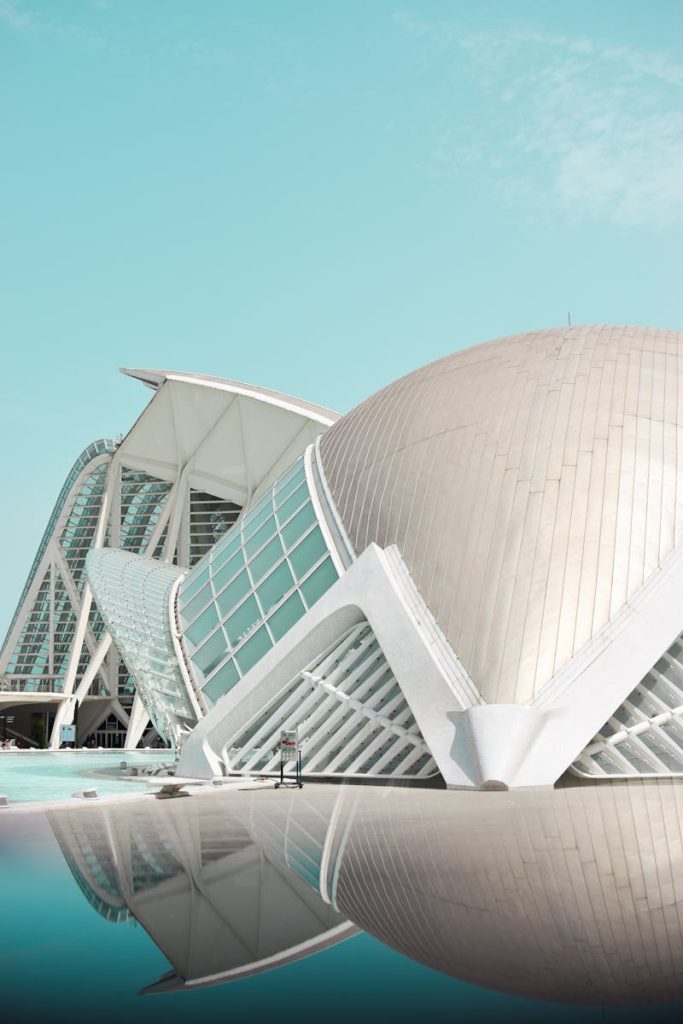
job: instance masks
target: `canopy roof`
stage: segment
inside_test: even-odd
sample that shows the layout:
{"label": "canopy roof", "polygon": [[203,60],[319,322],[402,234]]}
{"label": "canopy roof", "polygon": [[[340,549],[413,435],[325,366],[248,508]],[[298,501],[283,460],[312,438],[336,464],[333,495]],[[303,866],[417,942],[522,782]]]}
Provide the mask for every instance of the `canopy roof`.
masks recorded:
{"label": "canopy roof", "polygon": [[185,470],[191,486],[244,505],[276,477],[319,435],[338,419],[338,414],[295,398],[246,384],[203,375],[160,370],[122,369],[123,373],[140,380],[155,390],[155,395],[121,443],[115,457],[119,462],[165,480],[174,480]]}

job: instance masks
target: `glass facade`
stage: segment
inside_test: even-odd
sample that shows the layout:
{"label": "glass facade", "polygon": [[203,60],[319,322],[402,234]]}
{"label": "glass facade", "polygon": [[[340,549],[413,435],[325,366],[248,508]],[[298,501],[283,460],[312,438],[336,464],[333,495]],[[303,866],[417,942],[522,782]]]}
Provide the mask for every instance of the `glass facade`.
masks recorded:
{"label": "glass facade", "polygon": [[181,583],[178,594],[178,607],[184,645],[193,673],[209,707],[230,690],[305,613],[338,578],[312,503],[306,480],[304,461],[302,456],[254,506],[245,513],[232,531],[218,542]]}
{"label": "glass facade", "polygon": [[11,635],[45,553],[48,544],[54,534],[59,519],[65,507],[71,491],[79,476],[88,465],[102,455],[112,456],[116,449],[116,443],[110,439],[102,439],[94,442],[81,452],[71,468],[63,484],[40,543],[7,633],[7,638]]}
{"label": "glass facade", "polygon": [[[10,650],[5,640],[2,656],[3,689],[31,692],[61,692],[77,624],[77,611],[72,595],[80,596],[85,580],[83,569],[86,555],[92,545],[106,485],[109,466],[116,444],[106,439],[94,442],[83,451],[70,470],[51,515],[7,636],[8,639],[23,609],[24,617],[19,633]],[[92,609],[89,620],[89,638],[93,645],[101,637],[102,625],[96,610]],[[27,599],[37,577],[41,582],[30,605]],[[104,684],[99,676],[93,685],[94,692],[99,693]],[[82,664],[89,654],[87,644],[83,649]],[[59,551],[59,560],[55,556],[55,548]]]}
{"label": "glass facade", "polygon": [[[78,604],[85,583],[84,562],[92,548],[116,443],[107,439],[94,442],[76,459],[61,490],[40,545],[7,637],[23,611],[23,621],[11,649],[6,643],[3,652],[1,689],[19,692],[62,692],[77,626]],[[147,548],[171,494],[172,483],[126,465],[120,467],[103,544],[139,554],[150,553]],[[239,504],[188,488],[183,528],[174,560],[181,552],[183,565],[193,565],[233,525],[240,512]],[[118,696],[125,710],[131,708],[135,684],[118,652],[112,648],[88,693],[99,696],[108,693],[106,680],[114,679],[113,696]],[[75,680],[76,687],[88,667],[92,653],[106,631],[97,607],[92,605]],[[162,557],[167,529],[166,525],[153,553],[156,558]],[[32,585],[34,595],[30,603],[28,599]]]}
{"label": "glass facade", "polygon": [[88,555],[87,572],[95,600],[116,645],[134,678],[141,697],[155,727],[161,736],[178,745],[184,728],[189,728],[196,723],[196,713],[187,690],[175,652],[169,616],[171,592],[182,571],[171,565],[112,549],[95,549]]}

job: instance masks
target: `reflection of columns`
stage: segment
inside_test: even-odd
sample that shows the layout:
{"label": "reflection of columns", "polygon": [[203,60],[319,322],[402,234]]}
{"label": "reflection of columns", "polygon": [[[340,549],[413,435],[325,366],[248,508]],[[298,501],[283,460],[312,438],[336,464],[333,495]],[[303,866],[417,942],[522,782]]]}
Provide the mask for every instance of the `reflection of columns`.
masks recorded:
{"label": "reflection of columns", "polygon": [[[68,666],[64,681],[63,692],[67,697],[71,697],[83,646],[92,602],[92,593],[87,578],[84,583],[83,594]],[[103,496],[93,545],[95,549],[103,546],[116,472],[111,462],[107,474],[107,483]],[[49,744],[52,749],[59,749],[60,742],[59,738],[60,726],[65,723],[68,705],[72,721],[73,715],[73,701],[63,701],[57,711]]]}

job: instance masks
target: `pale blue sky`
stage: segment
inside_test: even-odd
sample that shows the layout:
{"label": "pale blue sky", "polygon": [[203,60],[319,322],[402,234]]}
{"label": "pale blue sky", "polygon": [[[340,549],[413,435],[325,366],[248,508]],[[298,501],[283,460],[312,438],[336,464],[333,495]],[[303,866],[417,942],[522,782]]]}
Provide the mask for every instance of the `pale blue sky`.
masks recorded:
{"label": "pale blue sky", "polygon": [[0,633],[4,632],[62,479],[78,452],[93,438],[125,432],[150,393],[116,373],[121,365],[188,369],[263,384],[343,411],[396,376],[452,350],[505,334],[564,323],[611,322],[681,328],[683,5],[672,0],[513,0],[456,2],[362,0],[0,0],[0,327],[4,351],[0,395],[3,550]]}

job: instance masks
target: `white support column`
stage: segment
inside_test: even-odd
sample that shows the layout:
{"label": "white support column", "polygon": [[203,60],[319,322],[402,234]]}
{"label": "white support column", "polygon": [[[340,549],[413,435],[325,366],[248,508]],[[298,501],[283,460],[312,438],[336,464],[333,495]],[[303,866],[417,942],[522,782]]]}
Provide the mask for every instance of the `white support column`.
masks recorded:
{"label": "white support column", "polygon": [[125,743],[125,749],[136,749],[149,722],[149,716],[142,702],[138,693],[136,692],[130,714],[130,718]]}
{"label": "white support column", "polygon": [[163,558],[165,562],[172,563],[178,539],[188,487],[187,481],[192,463],[188,462],[179,473],[176,483],[172,492],[172,506],[170,510],[170,517]]}
{"label": "white support column", "polygon": [[[83,590],[82,600],[63,689],[65,696],[71,697],[85,638],[92,601],[92,592],[86,579]],[[104,540],[116,473],[110,463],[107,475],[107,483],[103,496],[93,546],[95,548],[102,547]],[[65,723],[67,707],[73,717],[73,702],[69,700],[61,703],[56,714],[49,745],[51,749],[59,749],[60,726]]]}
{"label": "white support column", "polygon": [[[80,703],[88,693],[90,687],[94,681],[95,677],[101,666],[112,643],[112,639],[110,633],[105,633],[102,638],[73,696],[72,700],[76,703]],[[113,698],[118,695],[112,694]]]}

